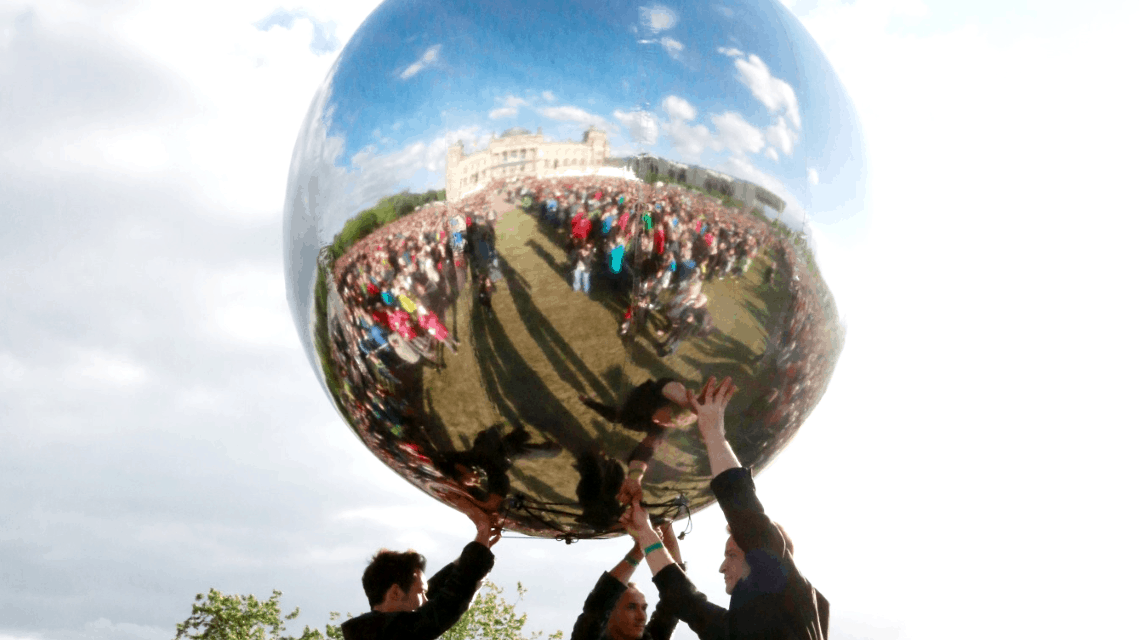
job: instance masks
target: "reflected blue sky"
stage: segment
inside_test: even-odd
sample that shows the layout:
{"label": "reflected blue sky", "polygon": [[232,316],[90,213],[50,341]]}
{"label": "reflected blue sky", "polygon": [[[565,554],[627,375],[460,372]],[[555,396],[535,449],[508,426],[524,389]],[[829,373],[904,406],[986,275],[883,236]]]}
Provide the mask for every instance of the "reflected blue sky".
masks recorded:
{"label": "reflected blue sky", "polygon": [[[825,224],[856,216],[862,210],[863,144],[856,115],[837,77],[811,38],[779,2],[721,3],[675,2],[642,5],[612,2],[499,2],[481,6],[469,3],[389,0],[372,13],[348,43],[335,66],[323,115],[328,135],[344,141],[336,164],[351,174],[368,171],[369,160],[444,137],[465,140],[469,149],[510,127],[541,128],[548,139],[578,138],[590,124],[608,130],[614,156],[645,152],[714,169],[773,189]],[[440,188],[444,167],[428,165],[405,174],[390,190]]]}

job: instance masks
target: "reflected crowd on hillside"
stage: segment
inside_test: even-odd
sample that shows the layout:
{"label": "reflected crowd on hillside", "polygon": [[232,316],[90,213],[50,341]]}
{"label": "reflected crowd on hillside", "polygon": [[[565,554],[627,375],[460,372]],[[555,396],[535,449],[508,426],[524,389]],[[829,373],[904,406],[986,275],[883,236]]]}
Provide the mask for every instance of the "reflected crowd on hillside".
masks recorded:
{"label": "reflected crowd on hillside", "polygon": [[[330,389],[363,441],[385,462],[445,502],[469,501],[496,513],[517,510],[508,472],[517,459],[553,457],[563,450],[536,426],[494,424],[481,429],[469,447],[459,450],[427,432],[416,388],[422,387],[423,368],[441,369],[465,347],[457,334],[460,314],[495,314],[494,295],[511,268],[495,250],[503,202],[536,218],[540,232],[566,251],[562,259],[546,256],[551,264],[564,271],[567,294],[609,301],[618,314],[620,343],[627,348],[640,339],[662,358],[669,358],[683,341],[717,332],[705,285],[711,279],[738,279],[758,268],[760,283],[778,281],[794,299],[765,348],[749,356],[757,362],[775,358],[778,382],[772,385],[764,420],[773,433],[805,416],[823,392],[832,367],[832,347],[813,319],[823,318],[818,291],[802,291],[815,285],[815,278],[800,278],[805,266],[787,234],[780,234],[766,219],[725,206],[721,200],[676,185],[650,184],[623,177],[585,176],[499,180],[456,201],[428,203],[360,238],[327,266],[329,354],[334,368]],[[611,458],[575,451],[577,470],[595,469],[598,479],[579,491],[579,518],[613,505],[625,470]],[[551,521],[517,515],[512,529],[549,532]],[[598,532],[614,525],[608,516],[590,522]]]}

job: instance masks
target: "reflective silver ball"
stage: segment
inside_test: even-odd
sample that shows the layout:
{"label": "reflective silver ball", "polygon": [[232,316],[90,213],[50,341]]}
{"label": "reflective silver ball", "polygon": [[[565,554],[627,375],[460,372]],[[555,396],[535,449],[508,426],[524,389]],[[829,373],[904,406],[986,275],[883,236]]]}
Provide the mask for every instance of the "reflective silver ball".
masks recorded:
{"label": "reflective silver ball", "polygon": [[284,215],[289,302],[306,352],[335,407],[366,446],[392,469],[440,501],[500,512],[512,530],[567,540],[620,534],[618,493],[632,460],[648,461],[644,497],[657,521],[680,518],[711,503],[710,470],[685,389],[698,393],[707,378],[731,378],[739,389],[726,414],[726,434],[741,462],[758,472],[790,441],[825,392],[844,340],[836,304],[816,262],[813,224],[863,225],[864,149],[855,113],[834,72],[799,23],[776,0],[712,6],[697,1],[640,7],[612,4],[584,6],[531,0],[465,3],[386,2],[371,14],[346,46],[314,100],[294,151]]}

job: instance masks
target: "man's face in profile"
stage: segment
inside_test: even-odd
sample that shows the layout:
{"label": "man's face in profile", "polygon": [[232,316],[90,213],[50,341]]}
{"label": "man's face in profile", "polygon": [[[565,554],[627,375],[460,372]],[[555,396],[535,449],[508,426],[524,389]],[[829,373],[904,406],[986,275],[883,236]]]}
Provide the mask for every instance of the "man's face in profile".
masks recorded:
{"label": "man's face in profile", "polygon": [[426,603],[426,598],[423,574],[421,570],[416,570],[412,584],[408,591],[404,592],[397,586],[398,601],[395,603],[397,611],[414,611]]}
{"label": "man's face in profile", "polygon": [[749,574],[750,568],[746,562],[744,553],[730,535],[726,543],[725,552],[725,558],[719,570],[724,576],[726,593],[731,594],[738,582]]}
{"label": "man's face in profile", "polygon": [[647,602],[643,594],[636,587],[630,586],[622,595],[611,614],[608,624],[609,635],[616,640],[635,640],[641,638],[647,623]]}

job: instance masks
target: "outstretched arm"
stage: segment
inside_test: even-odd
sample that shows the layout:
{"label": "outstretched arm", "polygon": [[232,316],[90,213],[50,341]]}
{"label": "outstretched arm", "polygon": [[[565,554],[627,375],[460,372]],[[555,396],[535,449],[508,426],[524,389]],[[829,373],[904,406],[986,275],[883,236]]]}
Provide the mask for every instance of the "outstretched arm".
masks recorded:
{"label": "outstretched arm", "polygon": [[724,413],[728,403],[737,390],[728,377],[718,385],[715,378],[710,377],[699,397],[689,391],[689,404],[698,415],[698,426],[706,447],[713,476],[711,487],[724,513],[734,540],[746,554],[754,549],[765,548],[778,558],[783,555],[784,543],[781,535],[764,512],[755,492],[755,487],[749,470],[742,467],[725,436]]}
{"label": "outstretched arm", "polygon": [[648,514],[639,501],[635,500],[622,516],[620,522],[634,538],[644,554],[654,577],[664,568],[675,563],[673,557],[666,548],[661,538],[650,522]]}
{"label": "outstretched arm", "polygon": [[609,571],[609,575],[623,584],[627,584],[633,573],[644,557],[642,550],[636,540],[635,540],[632,548],[622,560],[617,563],[614,568]]}
{"label": "outstretched arm", "polygon": [[[658,601],[646,627],[646,636],[658,640],[669,640],[675,628],[678,621],[677,613],[671,605],[663,598]],[[678,541],[673,529],[672,523],[666,523],[660,529],[661,537],[666,549],[676,562],[683,568]]]}
{"label": "outstretched arm", "polygon": [[717,386],[715,377],[710,377],[699,395],[686,389],[688,406],[698,415],[698,429],[705,443],[712,474],[715,478],[728,469],[739,468],[741,465],[725,436],[724,413],[728,403],[738,389],[733,385],[730,377],[725,379]]}
{"label": "outstretched arm", "polygon": [[635,502],[622,517],[622,522],[646,552],[646,557],[653,574],[653,580],[661,596],[651,622],[656,632],[653,637],[663,640],[669,637],[678,619],[686,622],[699,638],[722,638],[727,636],[727,610],[708,602],[707,598],[694,587],[679,566],[674,561],[674,554],[680,555],[670,530],[666,531],[663,540],[650,524],[648,515],[639,503]]}

